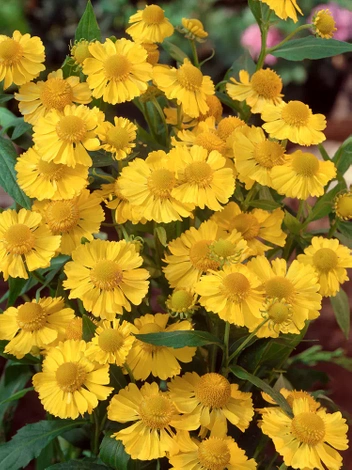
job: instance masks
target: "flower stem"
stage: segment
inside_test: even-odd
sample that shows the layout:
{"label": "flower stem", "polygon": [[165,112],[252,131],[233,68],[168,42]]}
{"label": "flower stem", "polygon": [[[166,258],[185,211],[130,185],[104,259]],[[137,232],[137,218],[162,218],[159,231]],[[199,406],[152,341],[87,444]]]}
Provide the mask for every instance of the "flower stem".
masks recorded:
{"label": "flower stem", "polygon": [[233,359],[238,355],[256,335],[257,332],[269,321],[269,317],[268,317],[262,321],[255,329],[239,346],[230,356],[228,359],[228,364],[230,364]]}
{"label": "flower stem", "polygon": [[331,160],[323,145],[321,143],[317,145],[319,146],[318,147],[321,155],[325,162],[326,161],[331,161]]}
{"label": "flower stem", "polygon": [[124,363],[123,367],[126,369],[129,375],[130,379],[132,383],[135,383],[135,379],[132,371],[128,365],[126,364],[128,363]]}
{"label": "flower stem", "polygon": [[260,26],[261,34],[261,49],[256,68],[256,71],[260,70],[263,66],[264,64],[265,58],[268,52],[266,48],[267,38],[268,33],[270,25],[269,19],[270,21],[271,10],[269,10],[268,16],[265,22],[263,20],[262,25],[258,25]]}
{"label": "flower stem", "polygon": [[195,42],[194,40],[190,40],[191,47],[194,61],[194,65],[198,68],[200,68],[199,59],[198,60],[198,55],[196,47]]}
{"label": "flower stem", "polygon": [[224,340],[223,360],[222,361],[222,368],[225,372],[225,376],[227,376],[228,371],[229,359],[229,347],[230,327],[231,327],[230,323],[226,321],[225,323]]}
{"label": "flower stem", "polygon": [[287,42],[298,33],[304,30],[309,29],[313,26],[310,24],[306,24],[299,27],[288,35],[288,36],[279,43],[271,48],[270,48],[266,50],[267,54],[270,54],[279,48]]}

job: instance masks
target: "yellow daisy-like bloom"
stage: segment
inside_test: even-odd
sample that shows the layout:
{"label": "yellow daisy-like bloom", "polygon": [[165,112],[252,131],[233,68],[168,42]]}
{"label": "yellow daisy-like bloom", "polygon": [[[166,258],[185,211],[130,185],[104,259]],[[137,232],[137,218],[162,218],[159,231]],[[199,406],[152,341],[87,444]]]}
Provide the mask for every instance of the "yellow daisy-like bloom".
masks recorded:
{"label": "yellow daisy-like bloom", "polygon": [[231,470],[254,470],[258,467],[253,459],[248,460],[244,452],[231,437],[212,433],[209,438],[201,441],[191,439],[188,433],[180,431],[177,440],[180,446],[180,452],[174,456],[169,456],[169,463],[172,465],[171,470],[220,470],[226,469]]}
{"label": "yellow daisy-like bloom", "polygon": [[83,63],[85,59],[93,57],[89,51],[89,48],[90,42],[86,40],[82,39],[74,43],[70,50],[70,54],[71,56],[74,60],[77,65],[82,66]]}
{"label": "yellow daisy-like bloom", "polygon": [[191,289],[183,288],[181,289],[175,289],[172,294],[169,295],[165,303],[171,317],[175,318],[179,317],[182,319],[186,319],[191,316],[198,307],[197,302],[198,296]]}
{"label": "yellow daisy-like bloom", "polygon": [[62,112],[67,105],[78,104],[88,104],[91,100],[91,92],[86,82],[80,83],[79,77],[75,76],[71,76],[65,79],[63,77],[63,71],[60,69],[49,74],[46,81],[40,81],[36,83],[31,82],[21,86],[18,93],[15,93],[15,98],[19,103],[19,109],[25,120],[33,125],[37,124],[39,118],[44,116],[52,109]]}
{"label": "yellow daisy-like bloom", "polygon": [[170,397],[181,412],[186,414],[184,418],[185,423],[189,422],[190,425],[195,422],[203,428],[209,429],[221,434],[227,434],[227,420],[237,427],[243,432],[247,429],[254,414],[251,393],[241,392],[237,384],[230,384],[227,378],[217,373],[210,373],[200,376],[195,372],[188,372],[181,377],[174,377],[168,386],[170,391]]}
{"label": "yellow daisy-like bloom", "polygon": [[18,213],[14,210],[9,209],[0,214],[0,271],[3,272],[4,280],[7,281],[8,277],[17,277],[28,279],[28,275],[27,270],[31,272],[41,268],[49,267],[51,260],[55,255],[60,245],[61,236],[52,235],[48,227],[42,223],[42,215],[22,208]]}
{"label": "yellow daisy-like bloom", "polygon": [[64,254],[70,255],[75,248],[80,245],[83,237],[89,241],[93,240],[93,234],[99,232],[101,223],[105,218],[104,212],[100,204],[101,200],[95,193],[90,194],[89,190],[84,189],[79,196],[72,199],[52,201],[45,200],[40,202],[38,201],[33,204],[33,210],[38,211],[42,216],[44,221],[54,235],[61,235],[61,243],[59,251]]}
{"label": "yellow daisy-like bloom", "polygon": [[175,430],[182,426],[182,417],[174,404],[170,399],[168,393],[161,392],[157,383],[153,382],[152,384],[146,383],[139,389],[135,384],[131,383],[125,389],[120,390],[118,394],[113,396],[108,407],[107,412],[108,419],[114,421],[121,423],[133,422],[135,423],[112,435],[115,438],[122,441],[126,451],[132,459],[145,460],[151,460],[164,457],[168,454],[175,454],[179,448],[175,439]]}
{"label": "yellow daisy-like bloom", "polygon": [[284,212],[280,208],[276,209],[271,213],[261,209],[255,209],[249,212],[242,212],[237,204],[231,201],[224,208],[221,212],[216,213],[211,217],[218,225],[222,229],[228,231],[236,230],[240,232],[254,255],[261,255],[271,247],[264,244],[261,240],[267,241],[279,246],[284,246],[287,235],[282,231],[281,227],[284,216]]}
{"label": "yellow daisy-like bloom", "polygon": [[238,326],[245,326],[252,332],[262,321],[261,308],[264,301],[264,295],[263,288],[259,279],[248,267],[241,264],[234,265],[225,265],[222,271],[208,273],[208,274],[201,277],[199,282],[194,287],[195,291],[200,297],[199,302],[207,311],[217,313],[221,319]]}
{"label": "yellow daisy-like bloom", "polygon": [[183,28],[181,29],[186,35],[185,37],[189,39],[198,41],[199,42],[203,42],[206,37],[207,39],[208,35],[208,34],[204,29],[202,22],[198,19],[193,18],[191,19],[186,18],[182,18],[182,24]]}
{"label": "yellow daisy-like bloom", "polygon": [[[196,352],[196,347],[173,348],[162,346],[156,346],[136,339],[128,356],[126,362],[131,369],[136,380],[146,380],[150,374],[163,380],[181,373],[181,368],[179,361],[183,363],[190,363]],[[158,313],[155,315],[147,314],[135,320],[134,324],[138,331],[136,334],[145,334],[161,332],[180,331],[191,330],[193,325],[188,321],[178,321],[167,326],[170,315]]]}
{"label": "yellow daisy-like bloom", "polygon": [[117,40],[115,43],[108,39],[103,44],[97,41],[89,45],[89,51],[94,58],[87,58],[83,64],[83,73],[88,76],[87,82],[92,91],[92,96],[96,98],[102,97],[105,102],[113,104],[129,101],[139,96],[148,89],[148,82],[152,77],[152,68],[151,64],[147,63],[147,51],[140,45],[123,38]]}
{"label": "yellow daisy-like bloom", "polygon": [[246,241],[238,231],[234,230],[230,233],[219,230],[216,240],[209,245],[210,255],[209,255],[211,259],[219,263],[219,267],[223,267],[225,265],[234,264],[242,262],[251,255],[251,252]]}
{"label": "yellow daisy-like bloom", "polygon": [[158,65],[153,68],[153,79],[158,88],[165,93],[166,97],[171,100],[176,99],[178,104],[182,106],[185,113],[191,117],[196,118],[203,114],[207,113],[209,109],[206,99],[209,95],[214,95],[215,91],[214,84],[209,76],[203,76],[202,72],[186,58],[180,68],[170,68],[162,65]]}
{"label": "yellow daisy-like bloom", "polygon": [[77,164],[89,167],[93,162],[87,151],[93,151],[98,149],[100,145],[99,141],[96,137],[96,126],[103,120],[104,116],[102,112],[97,108],[90,109],[86,106],[67,105],[62,112],[53,109],[49,111],[45,117],[40,118],[38,122],[34,127],[34,132],[33,139],[36,145],[36,150],[43,160],[47,162],[52,162],[56,164],[63,164],[75,168]]}
{"label": "yellow daisy-like bloom", "polygon": [[49,297],[31,301],[27,302],[17,307],[9,307],[0,317],[0,340],[10,340],[5,348],[5,352],[13,355],[20,359],[26,354],[30,352],[33,347],[43,348],[52,343],[57,339],[60,333],[63,334],[67,326],[74,319],[74,311],[70,308],[66,308],[63,297],[53,298]]}
{"label": "yellow daisy-like bloom", "polygon": [[176,176],[172,159],[163,151],[150,152],[146,160],[136,158],[124,168],[119,179],[119,185],[121,193],[133,206],[136,206],[142,210],[143,216],[146,220],[153,220],[159,223],[167,223],[178,220],[182,220],[182,217],[189,217],[195,204],[187,204],[173,196],[173,190],[177,184]]}
{"label": "yellow daisy-like bloom", "polygon": [[74,317],[68,324],[65,330],[64,339],[67,340],[71,339],[75,340],[79,340],[83,339],[83,321],[81,317]]}
{"label": "yellow daisy-like bloom", "polygon": [[126,158],[132,151],[132,150],[136,145],[134,141],[137,135],[137,126],[127,119],[120,117],[114,117],[114,125],[109,122],[103,122],[97,129],[98,136],[102,143],[101,148],[112,153],[113,158],[116,160],[121,160]]}
{"label": "yellow daisy-like bloom", "polygon": [[22,190],[30,197],[40,200],[49,199],[53,200],[70,199],[78,195],[88,184],[88,167],[83,165],[76,165],[75,168],[69,167],[67,165],[44,161],[34,148],[30,148],[18,158],[15,167],[17,174],[17,181]]}
{"label": "yellow daisy-like bloom", "polygon": [[159,60],[160,56],[160,52],[158,48],[158,45],[154,43],[142,43],[143,48],[147,51],[147,62],[153,66],[157,64]]}
{"label": "yellow daisy-like bloom", "polygon": [[87,359],[85,355],[87,344],[85,341],[68,340],[61,343],[56,347],[49,350],[43,362],[42,368],[42,372],[38,373],[33,376],[33,384],[35,389],[38,393],[45,410],[53,415],[63,419],[75,419],[86,412],[91,414],[94,408],[98,407],[98,400],[106,400],[113,388],[106,386],[109,382],[109,365],[100,365]]}
{"label": "yellow daisy-like bloom", "polygon": [[126,321],[112,320],[113,321],[102,320],[96,330],[95,335],[92,339],[87,348],[86,355],[90,360],[98,362],[100,364],[115,364],[118,366],[123,366],[123,365],[135,339],[135,337],[131,334],[139,332],[132,324]]}
{"label": "yellow daisy-like bloom", "polygon": [[207,112],[204,114],[200,114],[198,118],[199,121],[205,120],[208,117],[214,117],[216,122],[218,123],[222,117],[223,111],[223,107],[221,102],[218,97],[214,94],[215,95],[210,95],[206,96],[206,102],[209,108]]}
{"label": "yellow daisy-like bloom", "polygon": [[315,411],[311,409],[309,401],[304,398],[293,399],[293,418],[288,417],[279,407],[267,408],[262,416],[261,430],[272,439],[278,453],[283,456],[285,464],[295,469],[310,469],[317,468],[321,470],[325,468],[336,470],[340,469],[342,465],[342,456],[334,449],[344,450],[348,448],[347,432],[348,427],[340,412],[327,413],[323,407]]}
{"label": "yellow daisy-like bloom", "polygon": [[325,39],[329,39],[333,37],[336,30],[337,32],[336,24],[332,14],[328,9],[324,9],[318,11],[314,16],[312,21],[313,25],[313,30],[317,36]]}
{"label": "yellow daisy-like bloom", "polygon": [[122,240],[117,242],[98,240],[79,246],[72,254],[73,261],[66,264],[64,270],[68,278],[63,282],[64,288],[70,289],[69,298],[77,298],[81,299],[86,310],[104,319],[113,320],[117,314],[122,314],[124,309],[131,312],[131,304],[139,305],[147,293],[149,273],[146,269],[139,268],[143,262],[142,257],[136,252],[135,245]]}
{"label": "yellow daisy-like bloom", "polygon": [[0,82],[4,80],[4,90],[13,84],[22,85],[36,78],[45,68],[43,64],[45,57],[44,47],[40,38],[36,36],[32,37],[28,34],[22,35],[17,29],[11,37],[0,35]]}
{"label": "yellow daisy-like bloom", "polygon": [[[317,411],[320,407],[320,403],[315,400],[308,392],[301,390],[288,390],[282,387],[279,392],[283,395],[286,400],[291,408],[293,407],[294,400],[300,399],[304,399],[308,402],[311,413]],[[269,403],[278,407],[279,406],[270,395],[264,392],[261,392],[263,399]],[[271,407],[267,408],[263,408],[260,410],[261,414],[267,410],[271,410],[273,408]]]}
{"label": "yellow daisy-like bloom", "polygon": [[321,237],[313,237],[311,241],[311,245],[304,250],[304,254],[300,254],[297,258],[299,262],[313,266],[318,276],[318,281],[321,287],[319,292],[325,297],[335,296],[340,289],[340,285],[349,280],[346,268],[352,268],[352,257],[351,250],[345,246],[340,244],[338,239],[328,239]]}
{"label": "yellow daisy-like bloom", "polygon": [[286,156],[285,162],[280,166],[272,167],[271,176],[272,187],[280,194],[293,198],[305,200],[310,196],[320,196],[324,194],[324,188],[328,182],[336,176],[336,167],[332,161],[323,161],[318,159],[314,154],[298,150]]}
{"label": "yellow daisy-like bloom", "polygon": [[227,144],[228,139],[233,133],[236,130],[243,127],[244,126],[246,126],[246,123],[242,120],[236,116],[229,116],[222,119],[218,122],[217,132],[220,138],[226,142]]}
{"label": "yellow daisy-like bloom", "polygon": [[190,150],[184,147],[173,149],[169,152],[169,157],[172,161],[175,168],[177,181],[171,193],[175,198],[183,203],[194,205],[203,209],[207,207],[212,210],[217,211],[223,209],[220,203],[226,204],[234,192],[235,182],[233,172],[230,168],[225,168],[226,160],[219,152],[215,151],[208,152],[207,150],[199,146],[195,145]]}
{"label": "yellow daisy-like bloom", "polygon": [[259,182],[262,185],[272,187],[272,173],[273,167],[280,166],[285,162],[285,148],[277,142],[267,139],[263,131],[260,127],[251,127],[243,126],[235,133],[234,138],[233,150],[236,163],[236,168],[239,174],[238,177],[241,181],[247,182],[248,179]]}
{"label": "yellow daisy-like bloom", "polygon": [[297,10],[301,15],[303,14],[301,10],[297,4],[297,0],[260,0],[269,6],[275,13],[279,18],[286,20],[287,18],[291,18],[295,23],[298,21],[297,16]]}
{"label": "yellow daisy-like bloom", "polygon": [[326,120],[324,115],[320,114],[313,114],[310,108],[305,104],[299,101],[289,101],[288,103],[282,102],[278,105],[267,104],[262,111],[262,118],[265,122],[262,127],[272,138],[282,140],[287,139],[295,143],[305,146],[316,145],[327,139],[322,131],[326,128]]}
{"label": "yellow daisy-like bloom", "polygon": [[337,196],[334,202],[334,210],[338,218],[347,221],[351,219],[352,219],[352,190],[349,191],[341,194]]}
{"label": "yellow daisy-like bloom", "polygon": [[282,95],[281,93],[283,85],[281,79],[277,73],[270,69],[260,69],[251,76],[251,78],[246,70],[241,70],[239,74],[240,82],[231,77],[231,82],[226,85],[227,94],[234,100],[241,101],[245,101],[251,108],[252,113],[261,113],[266,104],[278,105],[282,102]]}
{"label": "yellow daisy-like bloom", "polygon": [[174,28],[168,19],[164,16],[164,11],[160,6],[153,4],[146,6],[143,10],[139,10],[129,18],[129,22],[130,26],[126,29],[126,33],[130,35],[135,42],[142,43],[162,43],[164,39],[170,36],[174,33]]}
{"label": "yellow daisy-like bloom", "polygon": [[286,260],[277,258],[270,263],[265,256],[259,256],[249,261],[247,265],[250,270],[255,273],[260,280],[266,296],[266,302],[261,309],[263,318],[270,320],[256,334],[260,337],[277,337],[281,332],[285,334],[290,333],[297,334],[304,328],[306,320],[318,318],[321,307],[321,302],[322,298],[319,292],[320,286],[318,282],[318,278],[312,266],[300,264],[296,259],[288,268]]}

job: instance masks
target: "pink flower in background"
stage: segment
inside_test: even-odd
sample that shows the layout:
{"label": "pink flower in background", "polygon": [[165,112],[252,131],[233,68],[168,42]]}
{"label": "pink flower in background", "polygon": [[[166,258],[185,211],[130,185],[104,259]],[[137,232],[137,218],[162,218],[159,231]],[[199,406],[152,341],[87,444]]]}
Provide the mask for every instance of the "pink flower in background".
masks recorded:
{"label": "pink flower in background", "polygon": [[321,4],[315,7],[312,11],[309,17],[307,22],[311,23],[313,17],[317,11],[324,9],[328,9],[331,13],[335,21],[337,30],[334,34],[334,39],[345,41],[352,38],[352,11],[346,9],[341,7],[335,3],[331,2],[326,4]]}
{"label": "pink flower in background", "polygon": [[[248,27],[243,33],[241,39],[241,44],[243,47],[248,49],[250,54],[255,61],[259,56],[261,48],[261,35],[259,27],[256,23]],[[279,43],[283,38],[283,37],[279,30],[275,28],[270,28],[268,33],[267,40],[267,47],[272,47]],[[272,55],[268,55],[264,62],[270,65],[277,63],[277,58]]]}

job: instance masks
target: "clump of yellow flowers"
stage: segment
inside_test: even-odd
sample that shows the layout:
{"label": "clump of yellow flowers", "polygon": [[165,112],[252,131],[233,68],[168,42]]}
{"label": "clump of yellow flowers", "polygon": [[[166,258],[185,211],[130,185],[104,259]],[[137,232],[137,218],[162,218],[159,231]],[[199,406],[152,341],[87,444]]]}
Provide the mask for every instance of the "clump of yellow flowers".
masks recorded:
{"label": "clump of yellow flowers", "polygon": [[[61,69],[43,75],[45,55],[42,39],[15,31],[11,37],[0,35],[0,79],[4,91],[12,87],[18,108],[31,132],[28,145],[16,155],[10,139],[0,138],[0,148],[14,153],[14,158],[3,155],[11,172],[0,180],[17,204],[0,214],[0,272],[9,285],[6,310],[0,315],[0,339],[9,365],[31,364],[32,384],[48,417],[45,427],[55,441],[53,461],[74,459],[98,467],[126,468],[131,459],[139,469],[144,461],[154,461],[155,467],[177,470],[245,470],[274,468],[307,470],[342,469],[341,452],[348,448],[346,419],[326,402],[322,405],[318,395],[302,389],[288,358],[321,313],[323,297],[329,298],[344,333],[348,335],[346,283],[351,262],[351,192],[344,179],[346,142],[331,159],[324,149],[326,118],[303,102],[286,98],[282,80],[277,71],[264,67],[265,56],[293,46],[292,35],[307,28],[302,26],[270,50],[264,41],[275,18],[297,22],[302,10],[296,0],[256,0],[248,3],[260,25],[263,43],[259,58],[249,71],[237,66],[217,85],[205,71],[196,49],[210,36],[199,18],[184,18],[178,26],[158,4],[150,4],[131,15],[124,38],[102,38],[90,1],[76,31],[76,39]],[[322,53],[337,28],[329,10],[320,11],[309,26],[317,36],[308,37]],[[90,451],[77,438],[73,447],[66,433],[67,425],[81,426],[92,435]],[[133,122],[119,110],[122,102],[138,108],[142,119]],[[1,470],[23,468],[29,461],[26,456],[14,461],[7,455]],[[171,42],[177,33],[190,43],[190,58]],[[174,64],[160,63],[160,44],[173,54]],[[27,392],[26,381],[16,389],[19,398]],[[312,230],[310,223],[325,218],[328,222]],[[0,454],[11,450],[12,441],[1,446]],[[32,459],[43,449],[36,443]],[[65,457],[67,448],[75,451]]]}

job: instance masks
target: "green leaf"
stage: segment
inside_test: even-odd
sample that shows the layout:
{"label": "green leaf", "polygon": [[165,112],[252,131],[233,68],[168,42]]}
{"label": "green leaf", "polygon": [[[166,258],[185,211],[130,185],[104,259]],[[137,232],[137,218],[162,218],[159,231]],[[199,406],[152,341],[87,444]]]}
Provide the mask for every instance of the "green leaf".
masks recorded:
{"label": "green leaf", "polygon": [[71,461],[56,464],[49,467],[48,466],[46,470],[105,470],[108,468],[104,465],[98,464],[93,462],[82,460],[69,460]]}
{"label": "green leaf", "polygon": [[23,120],[23,118],[17,118],[15,122],[13,123],[14,125],[14,129],[11,135],[11,139],[14,140],[18,139],[21,136],[27,132],[31,131],[32,127],[31,124],[28,123]]}
{"label": "green leaf", "polygon": [[125,376],[122,371],[121,367],[120,367],[115,364],[111,364],[110,367],[109,371],[110,379],[110,383],[109,385],[113,387],[115,391],[119,391],[121,389],[126,387],[127,386],[127,382]]}
{"label": "green leaf", "polygon": [[261,1],[257,0],[248,0],[248,5],[254,17],[260,28],[262,27],[262,22],[266,15],[268,10],[268,6],[262,3]]}
{"label": "green leaf", "polygon": [[320,219],[326,216],[332,212],[333,208],[333,201],[337,194],[343,189],[343,185],[339,183],[333,189],[326,193],[320,198],[318,199],[310,213],[304,223],[304,227],[310,222]]}
{"label": "green leaf", "polygon": [[348,297],[346,293],[343,289],[340,289],[335,297],[330,297],[330,301],[335,314],[336,319],[339,326],[347,339],[348,339],[349,335],[350,327],[350,314],[349,301]]}
{"label": "green leaf", "polygon": [[97,168],[105,167],[110,166],[114,164],[114,161],[110,153],[104,152],[99,152],[101,151],[97,152],[94,152],[90,154],[92,158],[93,162],[93,163],[92,167]]}
{"label": "green leaf", "polygon": [[6,102],[10,100],[14,97],[14,95],[6,94],[0,94],[0,104]]}
{"label": "green leaf", "polygon": [[174,44],[169,41],[164,40],[161,45],[166,52],[174,59],[178,62],[181,63],[186,59],[190,60],[188,56],[178,47]]}
{"label": "green leaf", "polygon": [[251,76],[256,70],[256,65],[248,51],[249,50],[245,50],[243,54],[236,58],[229,69],[227,71],[225,75],[223,80],[229,80],[231,76],[237,79],[241,70],[246,70]]}
{"label": "green leaf", "polygon": [[258,208],[265,210],[273,210],[279,208],[277,207],[281,207],[281,204],[271,200],[253,200],[248,203],[248,206]]}
{"label": "green leaf", "polygon": [[14,304],[20,295],[25,285],[28,281],[27,279],[9,277],[8,279],[9,293],[7,304],[7,308],[14,305]]}
{"label": "green leaf", "polygon": [[85,39],[89,41],[96,40],[101,41],[101,32],[98,24],[96,20],[95,14],[90,0],[88,0],[86,8],[80,20],[75,33],[75,40],[77,41],[81,39]]}
{"label": "green leaf", "polygon": [[16,163],[17,155],[16,151],[12,143],[8,140],[0,137],[0,186],[21,206],[27,209],[31,209],[31,204],[30,200],[19,187],[17,183],[16,177],[16,173],[14,167]]}
{"label": "green leaf", "polygon": [[271,52],[274,56],[283,58],[292,61],[301,61],[305,59],[312,59],[312,60],[325,58],[334,56],[348,52],[352,52],[352,44],[346,42],[330,39],[317,38],[313,36],[310,36],[299,39],[291,40],[272,52]]}
{"label": "green leaf", "polygon": [[82,420],[53,420],[51,421],[40,421],[34,424],[30,424],[22,427],[10,441],[0,446],[0,454],[1,470],[17,470],[26,466],[30,461],[39,456],[40,453],[52,440],[70,429],[77,427],[86,423]]}
{"label": "green leaf", "polygon": [[338,221],[337,224],[337,230],[350,239],[352,238],[352,226],[351,222],[346,222]]}
{"label": "green leaf", "polygon": [[0,402],[0,406],[4,404],[9,403],[13,401],[15,401],[21,398],[25,395],[30,391],[33,391],[34,389],[33,387],[29,387],[18,391],[18,392],[15,393],[10,397],[1,401]]}
{"label": "green leaf", "polygon": [[287,211],[285,211],[284,222],[284,223],[290,232],[294,234],[299,234],[302,227],[301,223],[297,220],[297,218],[292,215]]}
{"label": "green leaf", "polygon": [[343,174],[351,167],[352,163],[352,136],[343,142],[337,151],[332,159],[336,166],[339,173]]}
{"label": "green leaf", "polygon": [[83,315],[82,317],[83,337],[84,341],[89,342],[93,337],[95,333],[95,331],[97,327],[87,315]]}
{"label": "green leaf", "polygon": [[167,235],[166,231],[164,227],[159,226],[154,229],[154,236],[156,236],[160,242],[162,246],[167,247]]}
{"label": "green leaf", "polygon": [[101,443],[100,448],[99,456],[102,461],[107,465],[112,468],[118,470],[128,470],[128,465],[130,457],[125,451],[122,441],[116,440],[115,438],[111,438],[109,435],[105,435]]}
{"label": "green leaf", "polygon": [[276,391],[265,382],[257,377],[249,373],[241,367],[236,365],[230,367],[231,372],[237,377],[243,380],[248,381],[269,395],[282,409],[288,416],[292,418],[293,416],[292,410],[285,398],[280,393]]}
{"label": "green leaf", "polygon": [[215,344],[222,348],[223,346],[222,342],[216,337],[205,331],[195,330],[183,330],[181,331],[162,332],[146,334],[139,334],[135,335],[137,339],[146,343],[161,346],[171,347],[176,349],[186,347],[186,346],[195,347],[211,344]]}

